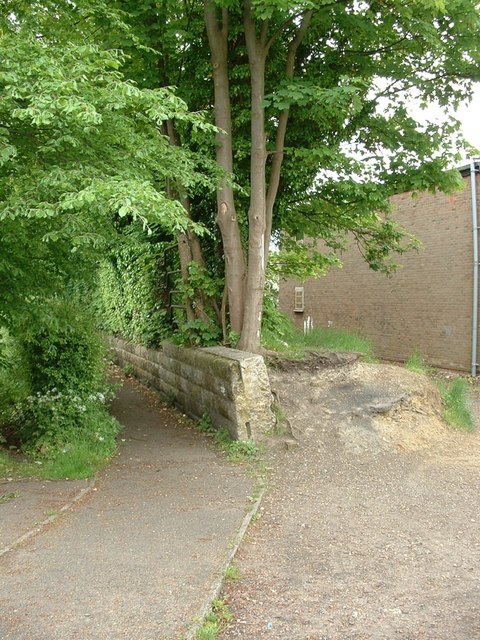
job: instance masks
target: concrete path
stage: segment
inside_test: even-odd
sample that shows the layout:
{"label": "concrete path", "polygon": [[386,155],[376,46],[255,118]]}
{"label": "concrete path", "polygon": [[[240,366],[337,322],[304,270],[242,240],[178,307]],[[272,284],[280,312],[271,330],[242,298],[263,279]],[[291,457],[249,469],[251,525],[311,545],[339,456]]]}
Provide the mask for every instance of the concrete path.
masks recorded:
{"label": "concrete path", "polygon": [[[206,606],[206,599],[223,571],[226,557],[247,513],[253,482],[241,469],[228,463],[210,447],[208,441],[183,424],[177,413],[161,405],[151,393],[142,391],[135,383],[127,382],[114,403],[113,412],[125,427],[120,454],[109,468],[94,483],[66,483],[12,482],[2,485],[0,493],[16,494],[14,498],[0,505],[0,552],[30,530],[32,536],[0,556],[0,639],[5,640],[176,640],[187,635],[189,627]],[[73,506],[54,519],[50,510],[58,510],[64,499]],[[71,503],[76,494],[82,499]]]}

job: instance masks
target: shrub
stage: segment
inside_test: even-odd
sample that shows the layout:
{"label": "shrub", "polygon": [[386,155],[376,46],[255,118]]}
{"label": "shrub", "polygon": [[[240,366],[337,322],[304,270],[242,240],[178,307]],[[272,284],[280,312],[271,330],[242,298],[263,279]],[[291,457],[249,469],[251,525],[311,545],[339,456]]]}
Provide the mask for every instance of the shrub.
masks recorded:
{"label": "shrub", "polygon": [[76,305],[69,302],[57,300],[52,303],[52,315],[48,321],[39,325],[27,328],[18,341],[24,365],[29,373],[32,394],[42,394],[54,388],[58,391],[74,391],[79,394],[94,392],[103,379],[105,349],[101,338],[95,331],[93,321]]}

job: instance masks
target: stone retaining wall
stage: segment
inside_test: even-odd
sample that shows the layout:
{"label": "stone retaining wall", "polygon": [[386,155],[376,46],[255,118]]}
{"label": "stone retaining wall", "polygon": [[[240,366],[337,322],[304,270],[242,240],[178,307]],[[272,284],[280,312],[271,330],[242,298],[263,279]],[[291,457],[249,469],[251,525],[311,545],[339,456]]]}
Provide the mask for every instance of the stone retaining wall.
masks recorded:
{"label": "stone retaining wall", "polygon": [[271,408],[272,399],[269,380],[265,364],[261,356],[223,347],[199,348],[182,348],[169,343],[164,343],[161,350],[155,350],[131,344],[118,338],[109,338],[108,343],[120,366],[131,365],[137,378],[146,381],[165,396],[172,399],[177,406],[193,418],[198,419],[205,413],[209,415],[215,427],[227,427],[233,439],[245,440],[250,439],[259,440],[274,425],[274,417]]}

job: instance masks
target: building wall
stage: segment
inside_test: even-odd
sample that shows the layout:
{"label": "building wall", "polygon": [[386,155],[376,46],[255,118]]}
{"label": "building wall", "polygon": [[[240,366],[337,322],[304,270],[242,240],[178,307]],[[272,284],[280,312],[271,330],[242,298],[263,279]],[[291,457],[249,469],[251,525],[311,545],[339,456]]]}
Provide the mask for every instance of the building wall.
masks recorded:
{"label": "building wall", "polygon": [[[394,219],[423,242],[423,249],[399,257],[402,268],[389,278],[368,268],[354,244],[341,256],[344,264],[343,269],[334,269],[325,277],[303,283],[291,281],[285,282],[280,286],[280,306],[301,327],[308,316],[312,317],[315,328],[331,326],[359,332],[373,340],[378,357],[395,360],[405,360],[415,348],[433,365],[462,370],[471,370],[473,279],[472,216],[470,178],[466,176],[464,190],[451,195],[424,193],[413,199],[409,192],[393,197]],[[305,308],[303,313],[293,313],[295,287],[304,285]]]}

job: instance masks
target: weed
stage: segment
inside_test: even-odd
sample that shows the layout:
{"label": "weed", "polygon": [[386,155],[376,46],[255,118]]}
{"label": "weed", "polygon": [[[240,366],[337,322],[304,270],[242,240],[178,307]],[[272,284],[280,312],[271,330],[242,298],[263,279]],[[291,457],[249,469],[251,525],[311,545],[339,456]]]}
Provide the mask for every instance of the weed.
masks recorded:
{"label": "weed", "polygon": [[248,460],[253,460],[257,457],[259,450],[253,440],[239,441],[241,440],[232,440],[228,429],[224,428],[221,428],[215,431],[214,438],[215,445],[225,453],[229,462],[240,462]]}
{"label": "weed", "polygon": [[133,365],[130,363],[126,363],[123,367],[123,373],[124,373],[126,377],[133,377],[135,373],[135,369]]}
{"label": "weed", "polygon": [[18,495],[17,494],[13,492],[9,492],[9,493],[1,495],[0,496],[0,504],[8,502],[18,497]]}
{"label": "weed", "polygon": [[259,450],[255,443],[251,439],[246,441],[232,441],[228,446],[226,450],[227,459],[231,462],[240,462],[248,460],[253,460],[257,457]]}
{"label": "weed", "polygon": [[275,418],[275,423],[272,431],[274,435],[285,435],[287,432],[287,428],[289,424],[289,420],[278,401],[274,401],[271,406],[271,408]]}
{"label": "weed", "polygon": [[445,407],[444,416],[447,422],[453,427],[467,431],[472,431],[474,428],[474,421],[469,407],[467,401],[467,386],[465,380],[459,377],[449,383],[437,382]]}
{"label": "weed", "polygon": [[44,513],[46,517],[52,517],[56,515],[57,513],[57,511],[52,509],[50,510],[48,510]]}
{"label": "weed", "polygon": [[426,363],[423,357],[418,350],[414,350],[410,355],[404,365],[406,369],[415,373],[418,373],[431,376],[435,374],[435,370]]}
{"label": "weed", "polygon": [[176,405],[176,395],[173,393],[170,393],[162,395],[162,399],[166,406],[170,408],[174,408]]}
{"label": "weed", "polygon": [[334,351],[359,352],[363,354],[365,360],[373,360],[374,358],[372,342],[366,338],[354,333],[339,329],[326,328],[328,329],[315,329],[303,336],[303,344],[307,347],[318,347]]}
{"label": "weed", "polygon": [[196,424],[195,429],[201,433],[211,434],[215,431],[210,416],[205,412],[200,419]]}
{"label": "weed", "polygon": [[225,427],[221,427],[216,429],[214,433],[214,442],[217,447],[222,450],[226,450],[230,446],[233,441],[230,434],[229,430]]}
{"label": "weed", "polygon": [[225,627],[228,622],[232,620],[233,616],[228,606],[224,600],[216,598],[212,603],[211,611],[206,615],[202,625],[195,635],[196,640],[215,640],[219,632]]}
{"label": "weed", "polygon": [[226,581],[228,581],[232,582],[237,581],[240,577],[240,572],[237,566],[235,565],[231,565],[227,567],[227,568],[224,575]]}

